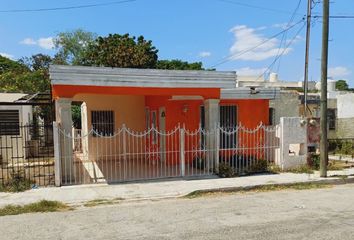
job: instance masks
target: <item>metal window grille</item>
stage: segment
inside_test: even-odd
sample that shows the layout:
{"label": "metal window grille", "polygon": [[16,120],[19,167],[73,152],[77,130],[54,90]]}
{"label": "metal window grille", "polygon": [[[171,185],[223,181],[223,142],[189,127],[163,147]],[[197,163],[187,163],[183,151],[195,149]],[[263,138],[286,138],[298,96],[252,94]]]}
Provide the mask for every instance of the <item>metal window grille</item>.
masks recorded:
{"label": "metal window grille", "polygon": [[17,110],[0,110],[0,136],[9,135],[18,135],[20,134],[19,121],[19,111]]}
{"label": "metal window grille", "polygon": [[328,125],[330,130],[335,130],[336,128],[336,114],[335,109],[328,109]]}
{"label": "metal window grille", "polygon": [[[223,106],[220,106],[220,127],[228,131],[233,131],[237,126],[237,106],[235,105],[227,105]],[[224,149],[227,149],[232,148],[236,145],[237,137],[237,133],[232,134],[228,134],[224,132],[220,132],[220,139],[221,139],[220,143],[220,147]]]}
{"label": "metal window grille", "polygon": [[114,134],[114,112],[109,110],[110,111],[91,111],[91,117],[92,127],[95,132],[100,135],[105,136],[110,136]]}
{"label": "metal window grille", "polygon": [[269,108],[269,125],[273,126],[275,122],[275,109],[273,108]]}

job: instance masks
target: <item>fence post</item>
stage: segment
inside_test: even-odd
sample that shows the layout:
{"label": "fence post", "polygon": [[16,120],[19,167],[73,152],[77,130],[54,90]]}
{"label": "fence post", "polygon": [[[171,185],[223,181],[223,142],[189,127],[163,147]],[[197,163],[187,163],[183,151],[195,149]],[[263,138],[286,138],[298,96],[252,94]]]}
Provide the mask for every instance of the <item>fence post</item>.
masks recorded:
{"label": "fence post", "polygon": [[220,129],[217,123],[215,125],[215,144],[214,161],[214,169],[215,173],[218,173],[219,171],[219,159],[220,143]]}
{"label": "fence post", "polygon": [[123,180],[124,180],[127,174],[126,172],[127,166],[127,151],[126,146],[127,148],[126,143],[127,139],[126,138],[126,128],[125,124],[122,125],[123,141],[123,162],[124,160],[123,167],[124,165],[123,170]]}
{"label": "fence post", "polygon": [[185,130],[185,125],[183,125],[183,128],[180,128],[180,173],[183,178],[185,175]]}
{"label": "fence post", "polygon": [[57,122],[53,122],[53,131],[54,149],[54,168],[55,182],[55,186],[59,187],[60,185],[61,187],[61,166],[60,147],[59,128]]}

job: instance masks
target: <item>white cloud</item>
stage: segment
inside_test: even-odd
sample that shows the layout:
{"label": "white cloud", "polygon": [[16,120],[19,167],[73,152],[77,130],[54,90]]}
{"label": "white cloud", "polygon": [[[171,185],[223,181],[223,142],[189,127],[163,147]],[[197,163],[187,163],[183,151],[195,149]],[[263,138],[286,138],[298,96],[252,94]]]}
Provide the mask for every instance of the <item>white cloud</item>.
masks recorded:
{"label": "white cloud", "polygon": [[235,40],[233,44],[230,49],[230,54],[233,55],[229,58],[233,60],[257,61],[261,61],[278,55],[279,54],[285,55],[289,53],[293,49],[289,48],[279,48],[279,40],[275,38],[268,38],[257,32],[258,30],[248,27],[244,25],[237,25],[229,31],[234,34]]}
{"label": "white cloud", "polygon": [[14,58],[14,56],[10,54],[6,53],[0,52],[0,55],[4,57],[6,57],[13,60]]}
{"label": "white cloud", "polygon": [[54,47],[53,37],[49,37],[45,38],[40,38],[37,40],[35,40],[31,38],[26,38],[21,41],[20,40],[20,44],[29,45],[36,45],[44,49],[49,50],[53,49]]}
{"label": "white cloud", "polygon": [[27,38],[23,39],[20,43],[20,44],[29,45],[35,45],[38,43],[36,41],[31,38]]}
{"label": "white cloud", "polygon": [[351,74],[351,71],[345,67],[341,66],[336,66],[338,67],[332,67],[328,69],[328,77],[334,78],[334,79],[338,78],[345,77]]}
{"label": "white cloud", "polygon": [[203,58],[207,57],[210,57],[211,56],[211,52],[205,51],[203,51],[199,53],[198,56]]}
{"label": "white cloud", "polygon": [[276,23],[278,24],[273,24],[272,27],[277,28],[283,29],[284,30],[290,27],[291,25],[288,24],[290,23]]}
{"label": "white cloud", "polygon": [[250,76],[259,75],[263,74],[266,70],[268,68],[257,68],[243,67],[245,68],[241,68],[236,70],[237,74],[237,75],[244,76]]}

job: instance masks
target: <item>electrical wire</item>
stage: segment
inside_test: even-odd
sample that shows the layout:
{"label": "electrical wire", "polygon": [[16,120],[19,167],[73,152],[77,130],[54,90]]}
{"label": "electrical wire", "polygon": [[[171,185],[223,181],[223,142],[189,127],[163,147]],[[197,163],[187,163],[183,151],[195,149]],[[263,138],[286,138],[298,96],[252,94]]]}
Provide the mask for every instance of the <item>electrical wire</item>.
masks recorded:
{"label": "electrical wire", "polygon": [[209,67],[210,68],[214,68],[225,63],[234,60],[232,59],[243,55],[259,47],[275,38],[283,33],[288,31],[296,26],[302,22],[304,22],[305,19],[304,18],[299,21],[291,26],[285,29],[278,33],[271,36],[260,43],[250,48],[249,48],[237,53],[229,55],[228,56],[223,58],[223,60]]}
{"label": "electrical wire", "polygon": [[11,13],[30,12],[37,12],[50,11],[69,10],[87,8],[97,7],[106,6],[120,4],[138,1],[136,0],[122,0],[120,1],[114,1],[110,2],[93,4],[82,5],[63,7],[46,8],[32,9],[16,9],[4,10],[0,10],[0,13]]}
{"label": "electrical wire", "polygon": [[306,25],[306,23],[305,22],[299,30],[298,30],[294,36],[289,42],[278,57],[273,60],[273,61],[262,74],[259,75],[256,80],[260,79],[263,76],[269,71],[270,71],[276,62],[287,50],[292,44],[300,33],[304,28]]}
{"label": "electrical wire", "polygon": [[[288,23],[287,23],[286,27],[289,27],[292,23],[294,20],[295,16],[297,13],[300,7],[302,0],[299,0],[296,6],[296,7],[293,12]],[[279,45],[278,52],[276,56],[278,56],[280,53],[281,47],[282,49],[283,42],[286,43],[287,39],[287,32],[284,32],[283,36],[282,37],[281,41]],[[281,59],[279,58],[277,69],[277,73],[279,71],[280,67]]]}
{"label": "electrical wire", "polygon": [[[292,12],[284,10],[278,9],[268,8],[255,5],[253,5],[236,1],[228,0],[217,0],[215,1],[223,2],[227,3],[241,6],[250,8],[263,10],[268,11],[280,13],[287,14],[292,13]],[[297,14],[300,15],[302,14]]]}

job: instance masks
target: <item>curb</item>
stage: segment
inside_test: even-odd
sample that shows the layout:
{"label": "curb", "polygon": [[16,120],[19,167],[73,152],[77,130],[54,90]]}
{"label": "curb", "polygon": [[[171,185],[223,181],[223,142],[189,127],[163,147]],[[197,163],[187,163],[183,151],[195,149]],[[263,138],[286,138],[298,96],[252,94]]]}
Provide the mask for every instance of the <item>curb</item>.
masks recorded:
{"label": "curb", "polygon": [[331,178],[315,180],[307,181],[302,181],[286,183],[274,183],[260,184],[248,186],[240,187],[234,187],[216,188],[197,190],[191,192],[181,197],[185,197],[193,193],[203,193],[224,192],[236,192],[245,190],[248,191],[265,186],[273,186],[277,187],[282,186],[290,186],[296,184],[317,184],[324,185],[328,184],[333,185],[342,185],[354,183],[354,177],[350,177],[346,178],[341,178],[329,179]]}

